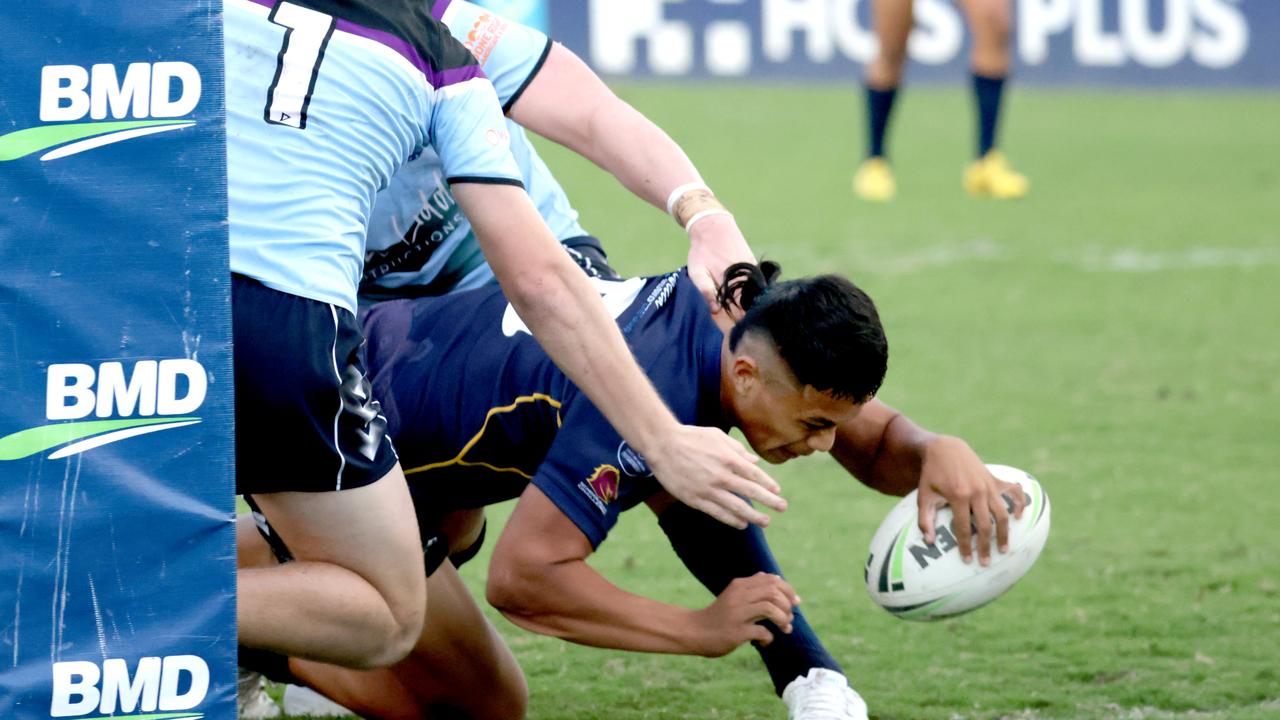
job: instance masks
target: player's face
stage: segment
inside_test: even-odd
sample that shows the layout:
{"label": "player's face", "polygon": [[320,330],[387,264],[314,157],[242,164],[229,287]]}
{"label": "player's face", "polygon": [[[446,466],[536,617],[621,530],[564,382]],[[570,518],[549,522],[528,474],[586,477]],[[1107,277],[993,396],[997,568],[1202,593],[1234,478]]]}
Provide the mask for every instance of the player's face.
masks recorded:
{"label": "player's face", "polygon": [[738,401],[738,426],[755,452],[770,463],[782,463],[799,456],[830,451],[834,442],[837,426],[854,418],[862,406],[850,400],[841,399],[785,378],[768,378],[758,383]]}

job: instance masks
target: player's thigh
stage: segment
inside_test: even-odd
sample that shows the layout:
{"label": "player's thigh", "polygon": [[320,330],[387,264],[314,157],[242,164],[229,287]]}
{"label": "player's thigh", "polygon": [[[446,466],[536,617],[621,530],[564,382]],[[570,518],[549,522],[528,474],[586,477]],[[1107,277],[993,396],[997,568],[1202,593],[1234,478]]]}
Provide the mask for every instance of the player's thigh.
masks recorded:
{"label": "player's thigh", "polygon": [[467,554],[469,560],[479,549],[477,543],[481,541],[481,534],[485,527],[486,519],[484,508],[468,508],[445,514],[439,521],[439,527],[441,534],[448,540],[448,555],[452,557],[462,553]]}
{"label": "player's thigh", "polygon": [[1012,0],[959,0],[971,33],[978,44],[997,43],[1004,46],[1011,31],[1012,19]]}
{"label": "player's thigh", "polygon": [[874,31],[880,44],[880,55],[882,59],[892,60],[905,58],[907,40],[913,27],[913,0],[872,0],[872,19]]}
{"label": "player's thigh", "polygon": [[498,719],[523,717],[527,698],[527,685],[522,672],[512,653],[499,633],[488,621],[451,562],[446,560],[427,581],[429,601],[424,630],[419,642],[407,660],[391,669],[403,680],[422,690],[435,703],[462,709],[469,717]]}
{"label": "player's thigh", "polygon": [[397,617],[421,612],[424,590],[424,569],[421,543],[412,501],[402,472],[397,463],[386,476],[370,484],[349,490],[325,492],[290,492],[255,494],[254,500],[295,559],[331,563],[356,572],[379,591]]}

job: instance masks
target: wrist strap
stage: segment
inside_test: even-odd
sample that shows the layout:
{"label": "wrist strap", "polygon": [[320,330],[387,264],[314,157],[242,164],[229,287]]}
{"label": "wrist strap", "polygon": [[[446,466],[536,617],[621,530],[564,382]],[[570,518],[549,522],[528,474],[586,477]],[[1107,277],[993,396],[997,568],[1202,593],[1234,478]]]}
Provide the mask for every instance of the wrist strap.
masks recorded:
{"label": "wrist strap", "polygon": [[694,214],[687,222],[684,226],[685,232],[691,232],[695,223],[704,218],[715,215],[724,215],[732,217],[732,213],[721,207],[719,208],[710,208],[702,210]]}
{"label": "wrist strap", "polygon": [[700,181],[682,184],[672,190],[668,197],[666,204],[666,209],[669,215],[675,216],[676,204],[685,193],[694,190],[703,190],[710,192],[709,186]]}

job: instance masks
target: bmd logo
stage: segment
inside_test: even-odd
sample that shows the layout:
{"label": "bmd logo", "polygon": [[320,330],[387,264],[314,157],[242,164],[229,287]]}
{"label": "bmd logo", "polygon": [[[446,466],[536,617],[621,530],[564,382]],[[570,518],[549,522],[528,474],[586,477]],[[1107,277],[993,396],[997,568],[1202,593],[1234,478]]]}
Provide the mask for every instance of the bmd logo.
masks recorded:
{"label": "bmd logo", "polygon": [[[208,384],[206,370],[192,359],[138,360],[127,375],[122,362],[106,362],[96,366],[75,363],[50,365],[47,372],[45,418],[52,421],[72,420],[77,422],[59,422],[26,429],[0,438],[0,461],[20,459],[65,444],[47,459],[59,459],[132,437],[197,424],[202,418],[190,415],[204,403]],[[102,419],[82,420],[91,416]]]}
{"label": "bmd logo", "polygon": [[[195,654],[163,657],[142,657],[132,675],[125,660],[120,658],[105,659],[101,664],[85,661],[56,662],[52,667],[53,687],[49,713],[51,718],[79,717],[88,720],[132,717],[138,720],[196,720],[203,717],[203,713],[191,711],[205,701],[210,681],[208,664]],[[143,715],[130,715],[137,712],[147,713]]]}
{"label": "bmd logo", "polygon": [[49,161],[129,139],[193,126],[196,122],[188,117],[199,104],[202,88],[201,76],[195,67],[185,62],[130,63],[121,74],[113,64],[96,64],[88,68],[75,65],[50,65],[42,67],[40,81],[39,119],[48,124],[0,135],[0,163],[48,150],[40,160]]}

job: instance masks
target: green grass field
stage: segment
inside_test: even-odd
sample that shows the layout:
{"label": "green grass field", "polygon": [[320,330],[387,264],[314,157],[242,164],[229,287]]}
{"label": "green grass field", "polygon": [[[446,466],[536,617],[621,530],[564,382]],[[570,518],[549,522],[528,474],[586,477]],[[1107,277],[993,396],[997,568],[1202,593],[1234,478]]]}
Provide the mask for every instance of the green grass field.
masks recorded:
{"label": "green grass field", "polygon": [[[1054,503],[1053,533],[1037,567],[1004,598],[971,615],[936,624],[905,623],[873,607],[861,586],[861,567],[872,531],[895,500],[868,491],[824,457],[772,469],[792,504],[767,533],[813,625],[880,720],[950,720],[956,718],[1280,718],[1280,547],[1271,514],[1280,512],[1280,96],[1015,91],[1008,105],[1003,146],[1034,183],[1030,199],[1010,204],[971,200],[959,188],[960,171],[972,148],[972,108],[961,90],[913,88],[902,97],[890,142],[901,193],[892,205],[872,206],[853,200],[848,183],[861,147],[861,101],[852,88],[669,87],[623,86],[623,95],[677,137],[736,215],[755,248],[791,276],[831,271],[847,274],[877,299],[891,340],[890,374],[880,397],[928,427],[964,436],[985,459],[1026,468],[1042,480]],[[785,711],[750,647],[721,660],[630,654],[576,646],[523,632],[492,613],[529,676],[532,719],[785,718]],[[624,274],[654,273],[683,264],[686,250],[678,228],[580,159],[550,147],[545,157]],[[593,564],[630,591],[693,607],[711,599],[678,563],[648,511],[637,510],[622,522]],[[481,598],[487,551],[462,572]],[[509,509],[501,506],[489,515],[494,530]]]}

